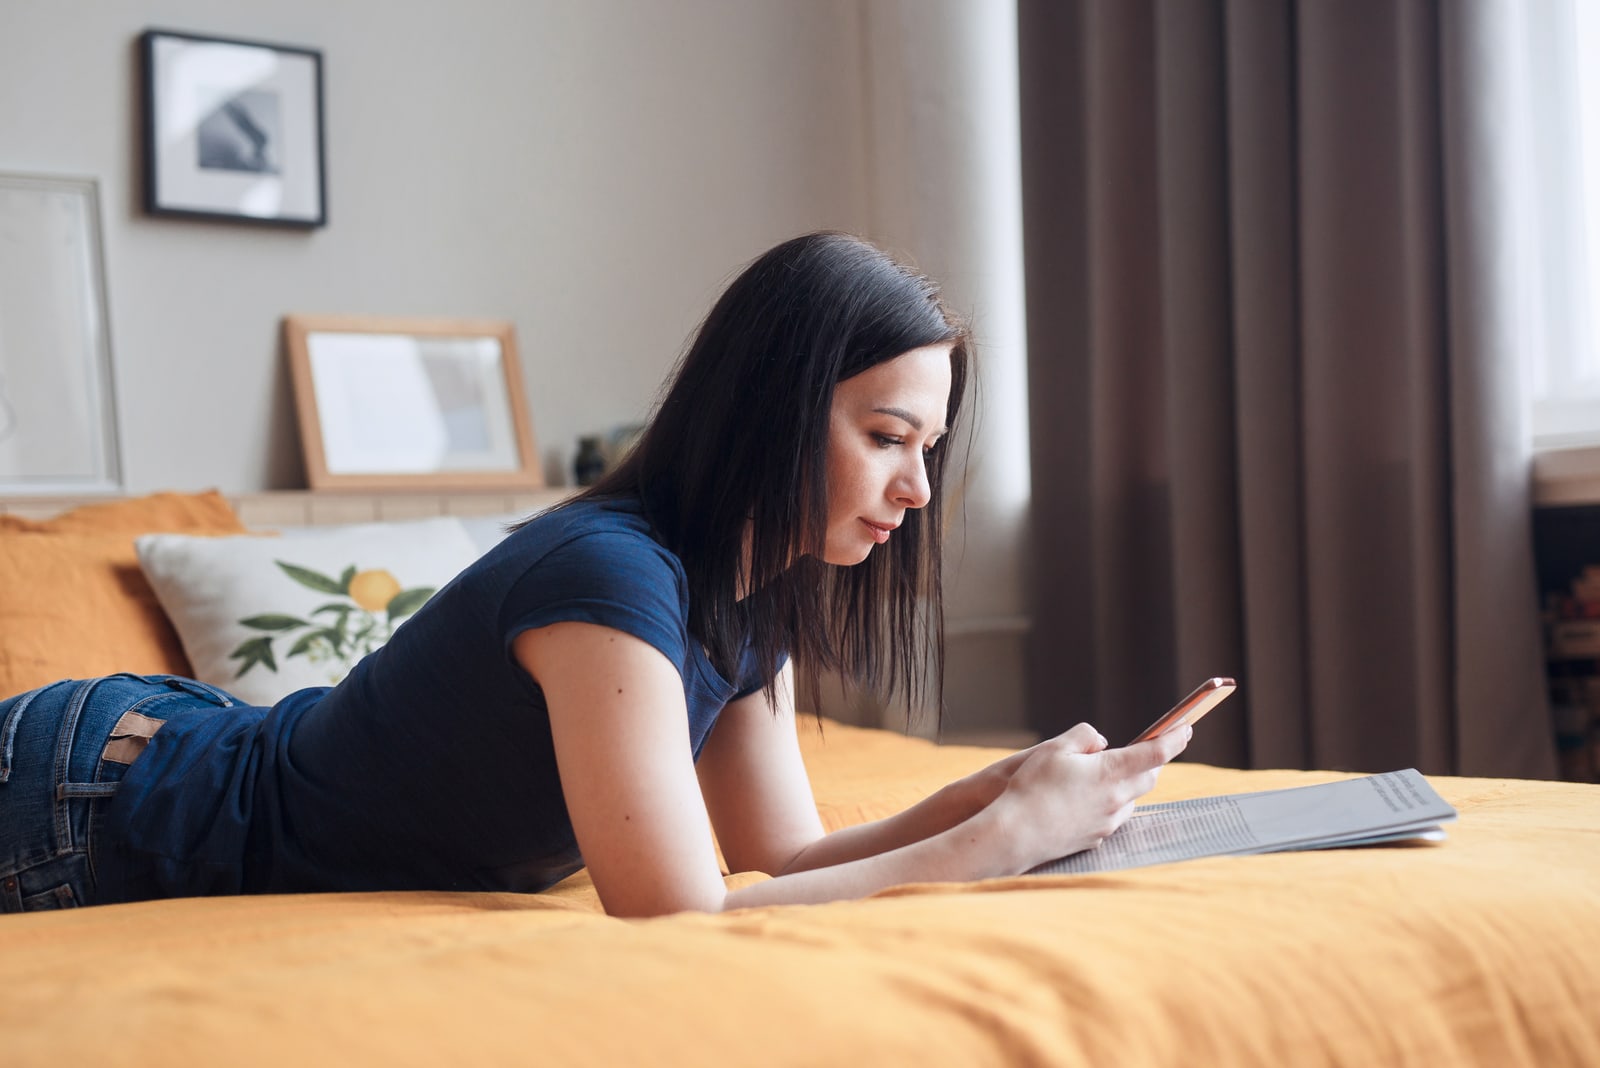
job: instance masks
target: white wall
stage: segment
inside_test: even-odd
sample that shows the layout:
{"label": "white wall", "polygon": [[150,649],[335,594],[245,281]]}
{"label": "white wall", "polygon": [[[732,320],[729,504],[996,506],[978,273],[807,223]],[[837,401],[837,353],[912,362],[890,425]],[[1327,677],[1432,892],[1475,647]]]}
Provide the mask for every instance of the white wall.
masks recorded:
{"label": "white wall", "polygon": [[[101,185],[111,325],[127,491],[215,486],[234,493],[305,485],[277,324],[289,312],[502,318],[516,322],[533,424],[550,473],[566,478],[576,437],[642,418],[687,336],[739,265],[781,239],[821,226],[854,230],[880,240],[944,281],[949,298],[976,320],[985,396],[965,515],[948,572],[951,727],[1021,728],[1027,722],[1021,680],[1028,488],[1013,7],[995,0],[464,0],[457,3],[291,0],[246,5],[188,0],[0,0],[0,171],[96,177]],[[329,226],[309,233],[145,217],[140,205],[136,37],[150,27],[317,47],[325,58]]]}
{"label": "white wall", "polygon": [[[291,0],[243,5],[189,0],[0,0],[0,172],[89,176],[99,180],[126,488],[293,488],[304,484],[277,323],[288,312],[503,318],[516,322],[534,427],[549,467],[566,468],[577,436],[639,419],[709,301],[738,266],[778,240],[815,227],[866,229],[866,167],[858,0],[675,0],[665,3],[594,0],[463,0],[457,3]],[[136,36],[149,27],[304,45],[325,53],[329,226],[309,233],[149,218],[140,211]]]}

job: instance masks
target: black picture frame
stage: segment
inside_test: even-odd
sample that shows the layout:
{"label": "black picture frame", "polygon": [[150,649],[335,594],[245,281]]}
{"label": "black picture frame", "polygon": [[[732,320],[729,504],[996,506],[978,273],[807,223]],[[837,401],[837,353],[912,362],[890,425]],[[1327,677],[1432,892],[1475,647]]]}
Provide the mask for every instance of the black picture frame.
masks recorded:
{"label": "black picture frame", "polygon": [[150,215],[308,229],[326,226],[327,212],[322,53],[311,48],[152,29],[140,34],[143,101],[144,208]]}

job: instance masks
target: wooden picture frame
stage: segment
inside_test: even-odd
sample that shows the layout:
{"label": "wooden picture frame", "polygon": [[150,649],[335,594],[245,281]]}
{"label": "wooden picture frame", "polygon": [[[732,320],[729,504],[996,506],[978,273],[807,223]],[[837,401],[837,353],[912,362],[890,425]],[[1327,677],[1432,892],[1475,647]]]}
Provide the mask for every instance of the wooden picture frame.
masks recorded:
{"label": "wooden picture frame", "polygon": [[544,480],[526,404],[513,325],[506,321],[291,315],[282,321],[308,481],[311,490],[413,490],[430,489],[529,490],[543,487]]}
{"label": "wooden picture frame", "polygon": [[147,214],[309,229],[327,224],[327,210],[322,55],[310,48],[149,29],[141,35],[144,204]]}

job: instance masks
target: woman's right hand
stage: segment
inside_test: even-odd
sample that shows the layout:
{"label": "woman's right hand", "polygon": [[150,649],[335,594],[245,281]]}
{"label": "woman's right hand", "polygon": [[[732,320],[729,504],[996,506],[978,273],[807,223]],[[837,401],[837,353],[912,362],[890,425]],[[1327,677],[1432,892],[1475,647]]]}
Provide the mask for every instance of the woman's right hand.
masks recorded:
{"label": "woman's right hand", "polygon": [[1115,749],[1107,748],[1105,739],[1088,724],[1081,724],[1027,751],[1024,759],[1015,767],[995,805],[1003,809],[1018,872],[1098,845],[1130,817],[1136,801],[1155,786],[1159,770],[1183,751],[1192,735],[1192,727],[1185,726],[1146,741]]}

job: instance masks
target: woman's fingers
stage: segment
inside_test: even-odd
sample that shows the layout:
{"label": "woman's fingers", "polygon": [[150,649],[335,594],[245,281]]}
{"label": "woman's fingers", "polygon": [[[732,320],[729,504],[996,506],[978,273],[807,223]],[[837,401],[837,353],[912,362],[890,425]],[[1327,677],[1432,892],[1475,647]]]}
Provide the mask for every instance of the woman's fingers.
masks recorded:
{"label": "woman's fingers", "polygon": [[1069,752],[1084,753],[1094,753],[1107,749],[1108,741],[1088,723],[1079,723],[1056,737],[1055,742]]}
{"label": "woman's fingers", "polygon": [[[1142,742],[1124,747],[1119,751],[1140,754],[1133,767],[1145,765],[1158,767],[1173,760],[1184,750],[1193,732],[1192,726],[1185,725]],[[1088,723],[1079,723],[1047,743],[1075,753],[1095,753],[1108,750],[1107,739]]]}
{"label": "woman's fingers", "polygon": [[1154,788],[1161,769],[1184,750],[1192,734],[1192,727],[1186,725],[1149,740],[1119,749],[1107,751],[1101,758],[1106,764],[1106,770],[1109,777],[1124,784],[1134,799],[1141,797]]}
{"label": "woman's fingers", "polygon": [[1158,768],[1168,763],[1183,752],[1193,734],[1193,726],[1185,725],[1142,742],[1134,743],[1114,752],[1123,755],[1119,758],[1130,774],[1144,768]]}
{"label": "woman's fingers", "polygon": [[1031,749],[1008,782],[1007,791],[1026,814],[1021,825],[1040,831],[1039,856],[1046,860],[1095,845],[1127,821],[1139,799],[1155,787],[1160,768],[1182,752],[1193,732],[1187,725],[1142,743],[1109,750],[1103,737],[1088,724],[1081,724]]}

